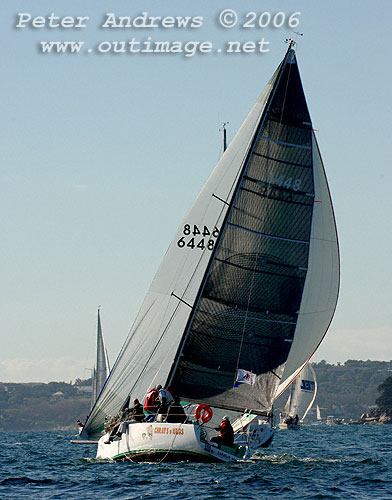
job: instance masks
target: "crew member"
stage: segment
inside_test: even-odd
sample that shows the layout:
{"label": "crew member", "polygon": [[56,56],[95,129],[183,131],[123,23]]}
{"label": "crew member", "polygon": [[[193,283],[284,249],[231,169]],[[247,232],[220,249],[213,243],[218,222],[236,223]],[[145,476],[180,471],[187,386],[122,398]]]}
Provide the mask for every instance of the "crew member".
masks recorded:
{"label": "crew member", "polygon": [[143,410],[143,406],[142,406],[137,398],[136,397],[133,401],[133,406],[131,409],[129,416],[132,419],[138,422],[143,422],[145,418]]}
{"label": "crew member", "polygon": [[219,430],[220,432],[219,436],[217,436],[211,439],[211,441],[220,444],[227,446],[233,446],[234,436],[234,432],[229,420],[228,416],[224,416],[222,419],[222,423],[220,425],[216,430]]}
{"label": "crew member", "polygon": [[174,400],[169,406],[167,412],[166,422],[171,423],[185,423],[187,417],[182,406],[181,406],[179,397],[178,396],[174,396]]}
{"label": "crew member", "polygon": [[158,396],[159,392],[158,391],[162,388],[159,384],[157,387],[154,387],[149,390],[146,396],[144,404],[144,409],[147,414],[151,415],[155,415],[157,411],[159,404]]}
{"label": "crew member", "polygon": [[174,399],[173,395],[169,389],[163,389],[162,387],[158,386],[159,387],[160,387],[158,395],[158,398],[161,406],[166,406],[166,407],[174,401]]}

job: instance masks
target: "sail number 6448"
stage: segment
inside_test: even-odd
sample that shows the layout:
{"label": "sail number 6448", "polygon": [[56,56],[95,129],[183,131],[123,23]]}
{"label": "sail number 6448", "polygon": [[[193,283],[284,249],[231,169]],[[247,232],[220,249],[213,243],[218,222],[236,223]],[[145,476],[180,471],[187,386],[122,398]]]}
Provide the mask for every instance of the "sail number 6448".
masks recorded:
{"label": "sail number 6448", "polygon": [[275,177],[274,174],[270,173],[267,175],[266,182],[269,184],[274,184],[284,188],[294,190],[292,191],[297,191],[301,188],[302,179],[298,178],[297,179],[293,179],[293,177],[286,177],[282,175],[278,176]]}
{"label": "sail number 6448", "polygon": [[215,226],[213,230],[205,226],[202,228],[195,225],[185,224],[183,230],[183,236],[177,242],[177,246],[180,248],[190,248],[192,249],[197,248],[201,250],[206,249],[212,251],[214,247],[215,243],[215,239],[212,239],[218,237],[219,233],[219,229]]}

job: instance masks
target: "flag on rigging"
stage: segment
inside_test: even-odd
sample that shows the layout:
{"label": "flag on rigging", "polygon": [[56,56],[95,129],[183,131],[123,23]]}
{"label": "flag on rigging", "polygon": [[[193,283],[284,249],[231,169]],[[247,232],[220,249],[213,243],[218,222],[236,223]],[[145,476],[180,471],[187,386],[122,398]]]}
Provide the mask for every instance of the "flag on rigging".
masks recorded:
{"label": "flag on rigging", "polygon": [[253,373],[242,369],[238,369],[237,371],[236,380],[237,383],[246,383],[250,385],[254,385],[256,378],[256,374]]}

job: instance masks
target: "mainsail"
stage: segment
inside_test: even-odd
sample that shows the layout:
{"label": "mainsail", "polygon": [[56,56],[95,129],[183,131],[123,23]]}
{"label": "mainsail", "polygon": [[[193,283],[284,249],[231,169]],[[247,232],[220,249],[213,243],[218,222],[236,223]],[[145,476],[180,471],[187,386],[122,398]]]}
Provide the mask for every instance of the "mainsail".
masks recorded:
{"label": "mainsail", "polygon": [[308,363],[292,383],[289,398],[283,410],[286,414],[292,417],[298,416],[300,421],[304,421],[305,418],[312,406],[316,397],[317,391],[317,384],[314,370],[310,364]]}
{"label": "mainsail", "polygon": [[110,368],[109,363],[107,352],[103,337],[101,323],[100,314],[100,310],[98,309],[97,336],[97,340],[96,361],[93,372],[92,403],[93,405],[98,397],[101,391],[110,372]]}
{"label": "mainsail", "polygon": [[[282,391],[295,377],[317,347],[330,323],[337,302],[339,265],[337,238],[328,188],[301,82],[294,50],[290,45],[286,55],[215,168],[177,232],[161,264],[111,373],[86,423],[85,431],[90,433],[102,426],[105,416],[116,414],[128,396],[142,398],[153,384],[169,385],[185,401],[206,403],[215,407],[238,411],[250,410],[262,414],[270,411],[279,386]],[[250,383],[236,384],[238,370],[249,373]]]}

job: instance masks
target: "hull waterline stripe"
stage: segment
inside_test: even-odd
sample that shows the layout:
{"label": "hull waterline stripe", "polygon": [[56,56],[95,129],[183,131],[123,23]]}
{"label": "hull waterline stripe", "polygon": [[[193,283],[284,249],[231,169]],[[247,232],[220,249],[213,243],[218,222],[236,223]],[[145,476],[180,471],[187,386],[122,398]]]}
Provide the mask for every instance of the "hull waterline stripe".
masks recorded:
{"label": "hull waterline stripe", "polygon": [[116,460],[129,457],[134,457],[146,455],[145,461],[148,462],[149,457],[153,458],[155,454],[159,456],[159,455],[164,454],[168,456],[173,455],[194,457],[198,457],[203,460],[207,461],[208,460],[213,461],[218,460],[212,455],[200,453],[189,451],[176,450],[164,449],[155,449],[153,450],[131,450],[109,458],[111,460]]}

